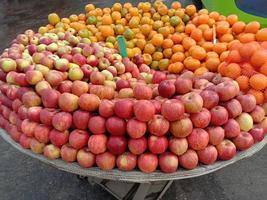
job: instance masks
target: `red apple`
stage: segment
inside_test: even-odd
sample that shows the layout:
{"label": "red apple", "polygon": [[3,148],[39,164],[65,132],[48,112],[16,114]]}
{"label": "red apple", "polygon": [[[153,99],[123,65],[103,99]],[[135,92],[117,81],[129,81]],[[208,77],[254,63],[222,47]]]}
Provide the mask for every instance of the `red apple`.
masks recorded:
{"label": "red apple", "polygon": [[136,117],[138,120],[146,122],[152,119],[155,113],[155,109],[154,104],[147,100],[138,100],[134,105],[134,113]]}
{"label": "red apple", "polygon": [[89,55],[87,58],[87,63],[92,66],[95,67],[98,65],[99,61],[95,55]]}
{"label": "red apple", "polygon": [[133,154],[129,152],[126,152],[118,156],[116,160],[116,164],[119,170],[126,171],[130,171],[134,170],[134,167],[135,169],[137,163],[137,159],[136,155]]}
{"label": "red apple", "polygon": [[265,116],[265,112],[263,108],[262,107],[257,105],[254,109],[250,114],[253,119],[254,124],[255,123],[259,123],[263,120]]}
{"label": "red apple", "polygon": [[197,167],[198,163],[198,157],[197,153],[193,150],[192,149],[188,149],[183,155],[179,156],[179,162],[180,166],[181,166],[186,169],[191,170]]}
{"label": "red apple", "polygon": [[218,105],[219,101],[219,97],[217,93],[211,90],[203,90],[200,94],[201,98],[202,96],[203,102],[203,107],[209,109],[210,109]]}
{"label": "red apple", "polygon": [[64,131],[69,129],[71,127],[72,123],[72,115],[70,113],[64,112],[58,112],[60,113],[56,113],[52,119],[52,124],[54,128],[60,131]]}
{"label": "red apple", "polygon": [[91,117],[89,112],[84,111],[80,110],[78,110],[74,112],[72,118],[73,125],[78,129],[83,130],[87,129],[89,120],[90,116]]}
{"label": "red apple", "polygon": [[106,122],[105,118],[104,118],[100,116],[94,116],[89,119],[88,127],[90,131],[94,134],[104,134],[106,132],[106,128],[105,126]]}
{"label": "red apple", "polygon": [[240,127],[237,121],[233,119],[229,119],[226,123],[223,128],[224,128],[225,134],[225,138],[232,138],[237,137],[240,133]]}
{"label": "red apple", "polygon": [[261,105],[265,112],[265,115],[267,115],[267,102],[265,103],[264,103]]}
{"label": "red apple", "polygon": [[115,116],[111,117],[106,120],[106,128],[109,133],[114,136],[120,136],[125,134],[126,130],[126,123],[124,119],[119,118]]}
{"label": "red apple", "polygon": [[41,105],[41,99],[36,93],[32,91],[27,91],[29,92],[24,93],[22,97],[22,101],[25,106],[28,107],[38,106]]}
{"label": "red apple", "polygon": [[172,137],[169,141],[169,148],[171,152],[179,156],[183,154],[187,151],[188,147],[188,143],[186,138],[180,138]]}
{"label": "red apple", "polygon": [[56,159],[60,157],[60,149],[56,146],[52,144],[49,144],[45,146],[43,152],[44,156],[51,160]]}
{"label": "red apple", "polygon": [[168,152],[166,152],[162,154],[159,157],[159,166],[161,171],[165,173],[172,173],[176,171],[177,171],[178,165],[178,158],[175,154]]}
{"label": "red apple", "polygon": [[88,148],[82,148],[84,149],[80,149],[77,154],[77,161],[79,165],[85,168],[89,168],[93,166],[95,163],[95,155],[90,152]]}
{"label": "red apple", "polygon": [[98,96],[94,94],[82,94],[79,98],[78,102],[81,109],[87,111],[94,111],[98,109],[100,104],[100,100]]}
{"label": "red apple", "polygon": [[242,112],[242,107],[238,100],[234,99],[231,100],[227,102],[226,103],[224,107],[227,109],[229,116],[229,118],[235,118],[241,114]]}
{"label": "red apple", "polygon": [[127,121],[127,125],[126,127],[128,135],[132,138],[141,138],[146,132],[147,128],[146,123],[133,118],[134,119],[131,119]]}
{"label": "red apple", "polygon": [[100,154],[105,152],[107,147],[107,140],[108,140],[106,135],[100,134],[102,135],[91,135],[88,141],[88,147],[89,151],[93,153],[94,154]]}
{"label": "red apple", "polygon": [[233,143],[234,143],[237,149],[242,151],[247,149],[251,147],[254,143],[254,139],[253,139],[252,135],[247,132],[243,132],[243,130],[238,136],[233,139]]}
{"label": "red apple", "polygon": [[159,136],[150,135],[148,139],[148,147],[151,153],[152,152],[154,154],[160,154],[166,151],[166,150],[168,146],[168,141],[166,137],[165,136],[157,137]]}
{"label": "red apple", "polygon": [[110,152],[115,155],[119,155],[125,152],[127,147],[127,141],[125,137],[123,136],[110,136],[107,143],[107,147],[109,151]]}
{"label": "red apple", "polygon": [[89,133],[87,131],[75,129],[76,130],[74,130],[70,133],[69,140],[69,144],[74,148],[79,150],[80,149],[81,149],[87,145],[89,138]]}
{"label": "red apple", "polygon": [[148,100],[150,100],[152,97],[152,90],[149,86],[145,85],[143,85],[137,84],[139,85],[135,86],[134,90],[133,90],[135,98],[139,100],[143,99]]}
{"label": "red apple", "polygon": [[171,132],[173,136],[181,138],[188,137],[186,136],[190,135],[193,129],[193,125],[191,120],[188,118],[183,118],[183,119],[175,121],[176,122],[171,122],[170,127],[170,132]]}
{"label": "red apple", "polygon": [[23,121],[21,125],[22,132],[27,136],[29,137],[33,137],[34,135],[34,131],[36,127],[38,124],[35,122],[33,122],[27,119],[23,120]]}
{"label": "red apple", "polygon": [[263,140],[265,135],[264,130],[260,125],[255,125],[249,132],[252,136],[254,140],[255,144],[257,142],[259,142]]}
{"label": "red apple", "polygon": [[210,165],[214,163],[217,159],[218,153],[216,147],[215,147],[212,145],[208,145],[205,149],[197,151],[198,158],[200,162],[206,165]]}
{"label": "red apple", "polygon": [[182,102],[178,100],[174,99],[172,99],[164,101],[161,107],[161,114],[169,121],[175,121],[181,118],[183,115],[185,111],[185,108]]}
{"label": "red apple", "polygon": [[51,129],[51,127],[43,124],[38,124],[40,125],[37,125],[34,131],[34,136],[39,142],[44,143],[48,143],[49,141],[49,136]]}
{"label": "red apple", "polygon": [[135,139],[131,138],[128,139],[128,148],[130,152],[136,155],[139,155],[145,152],[147,148],[147,140],[143,135],[143,137]]}
{"label": "red apple", "polygon": [[185,94],[191,92],[192,88],[193,88],[193,84],[191,79],[187,78],[179,78],[181,77],[177,78],[177,79],[174,84],[175,84],[176,92],[178,94]]}
{"label": "red apple", "polygon": [[105,100],[102,100],[99,106],[99,114],[103,117],[110,117],[114,114],[113,110],[114,106],[114,103],[112,101],[104,99]]}
{"label": "red apple", "polygon": [[61,148],[61,156],[62,160],[66,161],[67,162],[72,162],[76,161],[77,153],[77,149],[76,149],[72,147],[70,147],[72,146],[68,144],[64,144]]}
{"label": "red apple", "polygon": [[163,80],[165,81],[160,82],[158,88],[159,95],[163,97],[168,98],[172,97],[175,93],[175,86],[173,82],[172,84],[172,82],[168,80]]}
{"label": "red apple", "polygon": [[160,71],[155,71],[154,75],[153,73],[152,83],[154,84],[158,84],[163,81],[166,80],[167,76],[166,78],[166,74]]}
{"label": "red apple", "polygon": [[118,97],[121,98],[133,98],[134,96],[133,89],[131,88],[124,88],[120,90],[118,94]]}
{"label": "red apple", "polygon": [[19,108],[22,104],[22,103],[19,99],[15,99],[12,103],[12,107],[13,111],[18,112]]}
{"label": "red apple", "polygon": [[35,85],[39,82],[43,80],[43,75],[40,71],[34,70],[28,70],[25,74],[26,81],[31,85]]}
{"label": "red apple", "polygon": [[205,148],[208,145],[209,141],[209,135],[204,129],[196,128],[194,129],[193,129],[192,133],[187,137],[188,143],[191,148],[195,150],[201,150]]}
{"label": "red apple", "polygon": [[32,138],[25,135],[26,134],[21,134],[20,139],[19,137],[19,142],[22,147],[26,149],[30,149],[30,143]]}
{"label": "red apple", "polygon": [[211,109],[210,114],[211,112],[211,122],[213,125],[220,126],[224,124],[228,121],[228,113],[226,109],[224,107],[220,106],[215,106],[215,107]]}
{"label": "red apple", "polygon": [[62,132],[55,129],[53,129],[50,131],[49,138],[52,144],[54,144],[54,145],[59,147],[67,143],[69,138],[69,132],[67,130]]}
{"label": "red apple", "polygon": [[158,157],[155,155],[151,153],[145,153],[141,155],[140,155],[138,159],[138,167],[142,172],[147,173],[151,173],[155,171],[158,165]]}
{"label": "red apple", "polygon": [[186,94],[182,96],[182,102],[184,103],[185,111],[188,113],[196,113],[201,111],[203,106],[203,100],[201,96],[199,94],[195,92],[191,92]]}
{"label": "red apple", "polygon": [[115,102],[114,107],[114,113],[119,117],[123,119],[130,119],[132,117],[133,113],[133,101],[131,100],[124,99],[126,100],[119,100]]}
{"label": "red apple", "polygon": [[221,143],[223,141],[225,134],[225,132],[223,128],[219,126],[215,127],[209,127],[205,130],[208,132],[209,136],[209,143],[213,145],[217,145]]}
{"label": "red apple", "polygon": [[93,71],[90,76],[90,82],[95,85],[103,85],[105,80],[105,75],[100,72],[96,71]]}
{"label": "red apple", "polygon": [[233,99],[238,93],[238,92],[234,83],[232,82],[234,81],[224,81],[226,82],[219,83],[216,87],[216,91],[218,94],[221,102],[222,101],[227,101]]}
{"label": "red apple", "polygon": [[265,117],[259,125],[264,129],[265,134],[267,134],[267,117]]}
{"label": "red apple", "polygon": [[170,126],[169,121],[168,121],[161,115],[154,115],[153,119],[148,122],[148,129],[150,133],[157,136],[161,136],[165,135],[168,131]]}
{"label": "red apple", "polygon": [[221,160],[229,160],[233,158],[236,154],[236,147],[230,140],[226,139],[224,139],[221,143],[216,146],[216,147],[218,154],[218,158]]}
{"label": "red apple", "polygon": [[205,108],[203,108],[200,112],[196,113],[192,113],[190,117],[191,120],[194,126],[195,127],[200,128],[204,128],[208,126],[210,122],[211,118],[211,114],[210,114],[209,110],[208,110]]}
{"label": "red apple", "polygon": [[75,111],[78,107],[78,103],[79,97],[73,94],[69,93],[65,92],[67,93],[64,93],[60,95],[58,100],[58,104],[61,110],[67,112],[71,112]]}
{"label": "red apple", "polygon": [[96,165],[102,170],[111,170],[115,167],[116,161],[116,157],[114,155],[109,152],[105,152],[105,153],[100,154],[96,156]]}
{"label": "red apple", "polygon": [[88,83],[87,83],[83,81],[75,80],[72,85],[72,86],[71,90],[73,94],[77,96],[81,96],[83,94],[87,93],[89,89]]}
{"label": "red apple", "polygon": [[62,72],[60,72],[56,70],[50,70],[45,76],[45,80],[53,87],[55,87],[59,85],[63,80]]}
{"label": "red apple", "polygon": [[11,130],[9,132],[11,137],[14,141],[19,142],[20,137],[22,134],[23,133],[19,131],[16,126],[12,126]]}
{"label": "red apple", "polygon": [[73,82],[69,80],[66,80],[62,82],[58,85],[57,90],[61,93],[66,93],[64,92],[68,93],[71,93],[72,86]]}
{"label": "red apple", "polygon": [[256,105],[256,101],[255,97],[251,94],[247,94],[243,95],[239,95],[237,98],[237,99],[240,103],[242,107],[242,111],[245,112],[251,112],[255,109]]}
{"label": "red apple", "polygon": [[119,91],[124,88],[130,88],[130,84],[128,80],[125,80],[121,79],[117,81],[116,82],[116,89]]}
{"label": "red apple", "polygon": [[42,109],[42,107],[31,107],[28,109],[28,113],[27,115],[29,120],[36,122],[40,122],[40,113]]}
{"label": "red apple", "polygon": [[42,109],[40,113],[40,121],[44,124],[50,126],[52,125],[52,120],[55,114],[58,113],[58,110],[46,108],[44,109]]}

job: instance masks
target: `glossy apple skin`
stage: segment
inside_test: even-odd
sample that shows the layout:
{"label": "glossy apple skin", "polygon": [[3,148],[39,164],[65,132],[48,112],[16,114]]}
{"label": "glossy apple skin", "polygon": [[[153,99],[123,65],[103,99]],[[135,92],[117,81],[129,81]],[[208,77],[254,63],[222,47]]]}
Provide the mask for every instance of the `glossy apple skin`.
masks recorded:
{"label": "glossy apple skin", "polygon": [[56,159],[60,157],[60,148],[52,144],[49,144],[45,146],[43,152],[44,156],[51,160],[52,160]]}
{"label": "glossy apple skin", "polygon": [[209,127],[205,130],[208,132],[209,136],[209,143],[215,146],[221,143],[223,140],[225,136],[225,132],[223,128],[219,126],[212,126],[210,127]]}
{"label": "glossy apple skin", "polygon": [[67,162],[72,162],[76,161],[77,155],[77,149],[76,149],[72,147],[68,144],[64,144],[61,148],[61,156],[62,160],[66,161]]}
{"label": "glossy apple skin", "polygon": [[142,172],[147,173],[151,173],[155,171],[158,165],[158,160],[157,156],[151,153],[145,153],[141,155],[138,158],[138,167]]}
{"label": "glossy apple skin", "polygon": [[229,118],[234,118],[238,116],[242,113],[242,107],[238,100],[234,99],[231,100],[225,103],[224,107],[227,109],[229,116]]}
{"label": "glossy apple skin", "polygon": [[176,88],[175,87],[174,83],[172,83],[172,82],[168,80],[163,80],[165,81],[160,82],[158,88],[159,95],[165,98],[169,98],[173,96],[175,93]]}
{"label": "glossy apple skin", "polygon": [[252,136],[254,140],[254,144],[255,143],[259,142],[263,140],[265,135],[264,130],[259,124],[258,125],[254,125],[254,126],[249,132]]}
{"label": "glossy apple skin", "polygon": [[176,89],[176,93],[179,94],[185,94],[189,92],[191,92],[192,88],[193,88],[193,84],[191,79],[187,78],[179,78],[181,77],[177,78],[177,79],[174,84]]}
{"label": "glossy apple skin", "polygon": [[187,138],[190,149],[191,147],[194,150],[201,150],[205,148],[208,145],[209,141],[209,135],[204,129],[196,128],[192,130],[192,132]]}
{"label": "glossy apple skin", "polygon": [[96,155],[96,165],[102,170],[108,171],[106,170],[111,170],[115,167],[116,163],[116,157],[112,154],[110,152],[106,152],[101,154]]}
{"label": "glossy apple skin", "polygon": [[217,159],[218,153],[216,147],[215,147],[212,145],[208,145],[205,149],[197,151],[198,157],[200,162],[206,165],[210,165],[214,163]]}
{"label": "glossy apple skin", "polygon": [[209,109],[210,109],[218,105],[219,101],[219,97],[217,93],[215,91],[209,90],[203,90],[200,94],[203,100],[203,107]]}
{"label": "glossy apple skin", "polygon": [[252,116],[254,123],[259,123],[263,120],[265,116],[265,112],[263,108],[262,107],[257,105],[254,109],[250,114]]}
{"label": "glossy apple skin", "polygon": [[166,137],[164,136],[159,137],[152,135],[150,135],[148,139],[148,147],[150,151],[154,154],[160,154],[166,151],[166,150],[168,146],[168,141]]}
{"label": "glossy apple skin", "polygon": [[106,119],[104,117],[98,116],[94,116],[90,117],[88,124],[88,129],[94,134],[104,134],[106,130]]}
{"label": "glossy apple skin", "polygon": [[133,90],[135,98],[138,100],[148,100],[152,99],[152,93],[153,93],[151,88],[145,85],[140,85],[140,84],[136,86],[135,86],[134,90]]}
{"label": "glossy apple skin", "polygon": [[127,134],[132,138],[136,139],[141,137],[145,134],[147,130],[147,126],[146,123],[133,118],[134,119],[131,119],[127,121],[127,125],[126,130],[127,128]]}
{"label": "glossy apple skin", "polygon": [[143,136],[143,137],[135,139],[130,138],[129,140],[128,138],[128,148],[130,152],[136,155],[139,155],[145,152],[147,148],[147,141],[146,137]]}
{"label": "glossy apple skin", "polygon": [[105,152],[107,147],[107,143],[108,139],[106,135],[101,134],[99,135],[91,135],[88,141],[88,147],[89,151],[93,153],[94,154],[100,154]]}
{"label": "glossy apple skin", "polygon": [[161,112],[162,116],[168,120],[169,121],[175,121],[181,118],[183,115],[185,111],[185,108],[182,102],[178,100],[174,99],[170,99],[172,100],[168,100],[164,101],[161,107]]}
{"label": "glossy apple skin", "polygon": [[93,166],[95,163],[95,156],[94,154],[90,152],[88,148],[82,148],[84,149],[80,149],[77,154],[77,161],[79,165],[85,168],[89,168]]}
{"label": "glossy apple skin", "polygon": [[209,111],[207,110],[209,109],[203,108],[200,112],[191,114],[190,117],[191,120],[194,126],[194,127],[199,128],[204,128],[208,126],[210,122],[211,118],[211,115]]}
{"label": "glossy apple skin", "polygon": [[115,116],[111,117],[106,120],[106,129],[111,135],[116,136],[121,136],[125,134],[126,132],[126,122],[125,120]]}
{"label": "glossy apple skin", "polygon": [[78,110],[74,112],[72,117],[72,121],[75,128],[76,127],[78,129],[83,130],[87,129],[90,117],[91,117],[90,113],[85,111],[79,110]]}
{"label": "glossy apple skin", "polygon": [[109,100],[104,100],[106,99],[102,100],[99,106],[99,114],[103,117],[111,117],[114,113],[113,109],[114,107],[114,102],[113,102]]}
{"label": "glossy apple skin", "polygon": [[212,108],[210,112],[211,114],[211,123],[216,126],[220,126],[224,124],[228,121],[228,113],[226,109],[224,107],[220,106],[215,106],[217,107]]}
{"label": "glossy apple skin", "polygon": [[225,136],[227,138],[232,138],[237,137],[240,133],[241,129],[240,131],[240,127],[237,121],[233,119],[229,119],[224,126]]}
{"label": "glossy apple skin", "polygon": [[136,168],[137,162],[137,156],[129,152],[126,152],[118,156],[116,160],[116,164],[119,170],[126,171],[130,171],[134,170],[135,166]]}
{"label": "glossy apple skin", "polygon": [[182,102],[183,102],[185,107],[185,111],[188,113],[196,113],[201,111],[203,107],[203,101],[202,97],[197,93],[195,92],[191,92],[186,94],[182,96]]}
{"label": "glossy apple skin", "polygon": [[175,154],[168,152],[166,152],[162,154],[159,157],[159,166],[161,171],[165,173],[172,173],[176,171],[177,171],[179,161],[178,163],[178,158]]}
{"label": "glossy apple skin", "polygon": [[55,129],[53,129],[50,131],[49,138],[50,140],[53,145],[60,147],[68,142],[69,136],[69,132],[67,130],[62,132]]}
{"label": "glossy apple skin", "polygon": [[191,150],[193,149],[188,149],[183,155],[179,156],[179,165],[184,168],[190,170],[196,168],[198,164],[198,156],[196,152],[197,151]]}
{"label": "glossy apple skin", "polygon": [[125,137],[123,136],[110,136],[107,143],[107,147],[109,151],[110,152],[115,155],[119,155],[125,152],[127,147],[127,141]]}
{"label": "glossy apple skin", "polygon": [[130,119],[133,115],[133,104],[134,104],[132,100],[127,100],[127,99],[125,100],[120,100],[116,101],[114,105],[114,109],[113,109],[115,114],[119,117],[123,119]]}
{"label": "glossy apple skin", "polygon": [[216,147],[218,154],[218,158],[221,160],[229,160],[233,158],[236,154],[236,145],[235,147],[234,143],[227,139],[224,139],[221,143],[216,146]]}
{"label": "glossy apple skin", "polygon": [[188,142],[186,138],[180,138],[172,137],[169,141],[169,147],[170,151],[178,156],[180,156],[186,152],[188,148]]}
{"label": "glossy apple skin", "polygon": [[150,133],[157,136],[161,136],[165,135],[168,131],[170,126],[169,121],[165,119],[162,115],[154,115],[153,119],[148,122],[148,129]]}
{"label": "glossy apple skin", "polygon": [[89,134],[88,132],[83,130],[76,129],[74,130],[70,133],[69,140],[70,145],[74,148],[78,150],[83,148],[83,147],[87,146],[87,145],[89,138]]}
{"label": "glossy apple skin", "polygon": [[137,119],[144,122],[147,122],[152,119],[155,113],[155,109],[154,104],[147,100],[140,100],[134,103],[134,114]]}
{"label": "glossy apple skin", "polygon": [[238,136],[233,139],[233,141],[238,150],[242,150],[241,151],[245,150],[249,148],[254,144],[254,140],[251,134],[247,132],[242,131]]}
{"label": "glossy apple skin", "polygon": [[236,98],[240,103],[242,107],[242,111],[245,112],[251,112],[255,109],[256,105],[256,101],[255,97],[251,94],[246,94],[244,95],[240,95]]}
{"label": "glossy apple skin", "polygon": [[44,143],[48,143],[49,141],[49,135],[52,128],[52,127],[42,124],[40,124],[37,126],[36,127],[34,131],[34,136],[39,142]]}
{"label": "glossy apple skin", "polygon": [[173,136],[180,138],[182,138],[186,137],[191,134],[191,133],[193,129],[193,125],[192,121],[188,118],[186,118],[188,117],[184,118],[180,120],[174,121],[176,122],[171,122],[170,127],[170,132],[171,132]]}

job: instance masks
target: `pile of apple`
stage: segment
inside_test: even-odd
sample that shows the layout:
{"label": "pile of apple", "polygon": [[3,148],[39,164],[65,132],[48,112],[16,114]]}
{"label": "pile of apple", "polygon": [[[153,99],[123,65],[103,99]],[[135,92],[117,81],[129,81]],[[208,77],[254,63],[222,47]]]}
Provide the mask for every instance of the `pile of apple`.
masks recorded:
{"label": "pile of apple", "polygon": [[190,71],[185,71],[179,75],[161,71],[154,71],[144,64],[142,56],[136,55],[132,61],[119,55],[116,50],[107,48],[104,43],[91,43],[89,39],[80,37],[68,32],[55,34],[50,32],[40,36],[29,29],[23,34],[18,35],[10,47],[3,52],[0,58],[0,126],[5,129],[16,142],[20,143],[23,148],[30,149],[35,153],[42,154],[49,159],[56,159],[61,157],[65,162],[78,162],[80,166],[87,168],[96,166],[103,170],[110,170],[116,167],[121,170],[128,171],[134,170],[138,167],[142,172],[150,173],[159,168],[162,172],[169,173],[175,172],[180,166],[186,169],[194,169],[201,163],[207,165],[213,164],[217,160],[228,160],[233,158],[239,150],[249,149],[253,144],[263,140],[267,130],[266,105],[258,106],[253,95],[240,93],[237,82],[212,72],[197,77]]}

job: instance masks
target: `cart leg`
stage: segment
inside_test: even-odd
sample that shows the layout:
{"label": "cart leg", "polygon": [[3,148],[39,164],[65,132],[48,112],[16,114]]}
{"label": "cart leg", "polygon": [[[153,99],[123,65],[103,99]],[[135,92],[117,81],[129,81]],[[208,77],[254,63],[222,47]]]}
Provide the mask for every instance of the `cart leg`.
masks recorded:
{"label": "cart leg", "polygon": [[151,186],[151,184],[149,183],[141,183],[138,188],[135,194],[134,195],[132,200],[144,200]]}
{"label": "cart leg", "polygon": [[173,182],[172,180],[168,182],[158,197],[157,200],[160,200],[169,188]]}

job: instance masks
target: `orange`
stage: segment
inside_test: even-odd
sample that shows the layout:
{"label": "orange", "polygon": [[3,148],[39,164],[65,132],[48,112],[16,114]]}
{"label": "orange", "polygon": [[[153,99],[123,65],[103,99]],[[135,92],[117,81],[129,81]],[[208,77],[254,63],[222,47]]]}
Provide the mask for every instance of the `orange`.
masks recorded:
{"label": "orange", "polygon": [[152,55],[152,58],[153,60],[158,61],[162,59],[163,57],[163,53],[156,51],[158,52],[154,52]]}
{"label": "orange", "polygon": [[143,54],[144,62],[145,64],[150,65],[152,62],[152,58],[150,54],[145,54],[147,53]]}
{"label": "orange", "polygon": [[85,7],[85,11],[88,12],[94,10],[95,8],[94,4],[87,4]]}
{"label": "orange", "polygon": [[102,20],[102,24],[105,25],[111,25],[113,23],[112,19],[110,15],[105,14],[104,16],[103,14]]}
{"label": "orange", "polygon": [[265,50],[259,50],[255,52],[254,52],[250,59],[250,63],[255,67],[260,67],[264,64],[267,63],[267,51]]}
{"label": "orange", "polygon": [[242,47],[243,44],[238,40],[236,39],[234,40],[230,42],[229,42],[227,46],[228,46],[228,49],[233,50],[235,49],[238,50]]}
{"label": "orange", "polygon": [[187,37],[182,40],[182,44],[185,50],[186,49],[187,50],[191,48],[191,47],[196,45],[196,44],[195,40],[189,37]]}
{"label": "orange", "polygon": [[210,18],[214,19],[216,22],[219,18],[220,14],[218,12],[214,11],[212,13],[211,11],[209,15],[210,17]]}
{"label": "orange", "polygon": [[259,45],[257,43],[249,42],[251,43],[246,43],[242,45],[239,49],[240,54],[243,60],[249,60],[250,58],[254,53],[255,52],[259,49]]}
{"label": "orange", "polygon": [[203,36],[206,41],[212,41],[213,37],[213,33],[212,29],[207,29],[203,32]]}
{"label": "orange", "polygon": [[148,34],[149,36],[149,32],[150,33],[152,29],[151,25],[146,24],[142,24],[144,25],[141,25],[140,29],[143,34],[147,36]]}
{"label": "orange", "polygon": [[213,51],[214,51],[218,54],[220,54],[225,51],[227,50],[227,46],[226,43],[215,43],[213,47]]}
{"label": "orange", "polygon": [[172,35],[171,38],[174,44],[179,44],[182,40],[182,36],[179,34],[176,33]]}
{"label": "orange", "polygon": [[111,13],[111,9],[109,8],[103,8],[103,13],[106,14],[110,14]]}
{"label": "orange", "polygon": [[184,48],[181,44],[177,44],[172,47],[172,50],[174,53],[179,52],[184,52]]}
{"label": "orange", "polygon": [[246,43],[250,42],[255,41],[255,34],[251,33],[243,33],[239,35],[238,38],[239,39],[241,43]]}
{"label": "orange", "polygon": [[249,78],[246,76],[242,75],[238,77],[237,76],[236,80],[239,85],[239,88],[244,91],[248,89],[249,89]]}
{"label": "orange", "polygon": [[194,71],[194,73],[196,76],[200,76],[209,71],[206,67],[201,67],[197,69]]}
{"label": "orange", "polygon": [[212,51],[213,47],[213,43],[211,42],[205,42],[201,45],[206,51],[207,52]]}
{"label": "orange", "polygon": [[245,30],[246,24],[244,23],[245,22],[239,21],[235,23],[234,23],[232,27],[233,34],[234,32],[236,35],[241,33]]}
{"label": "orange", "polygon": [[112,7],[112,10],[115,11],[121,11],[122,9],[122,5],[119,3],[114,3]]}
{"label": "orange", "polygon": [[194,15],[195,14],[197,10],[195,6],[196,5],[188,5],[187,7],[186,5],[185,12],[186,14],[190,16]]}
{"label": "orange", "polygon": [[170,29],[166,26],[164,27],[162,27],[158,29],[158,33],[162,34],[165,38],[170,34]]}
{"label": "orange", "polygon": [[170,39],[165,39],[162,44],[162,46],[164,49],[171,48],[173,45],[173,41]]}
{"label": "orange", "polygon": [[180,52],[178,52],[174,53],[171,57],[171,61],[172,63],[177,62],[183,62],[185,58],[185,57],[184,53]]}
{"label": "orange", "polygon": [[199,68],[201,64],[199,60],[196,59],[191,57],[192,56],[190,56],[186,58],[183,63],[184,63],[184,66],[188,69],[192,71],[194,71],[198,68]]}
{"label": "orange", "polygon": [[225,61],[228,56],[230,51],[225,51],[221,53],[219,59],[220,57],[220,61]]}
{"label": "orange", "polygon": [[135,44],[136,46],[142,50],[145,48],[146,42],[144,39],[137,39],[136,43]]}
{"label": "orange", "polygon": [[260,68],[259,72],[267,76],[267,63],[264,63]]}
{"label": "orange", "polygon": [[208,58],[207,59],[205,63],[206,67],[209,71],[211,71],[216,72],[218,67],[220,63],[220,59],[217,57],[210,57]]}
{"label": "orange", "polygon": [[238,22],[238,16],[233,14],[226,17],[228,18],[226,18],[227,22],[232,26],[234,23]]}
{"label": "orange", "polygon": [[229,29],[229,23],[225,21],[221,21],[220,23],[217,23],[216,28],[216,32],[218,35],[222,35],[228,33]]}
{"label": "orange", "polygon": [[264,92],[264,102],[267,102],[267,89],[265,89]]}
{"label": "orange", "polygon": [[207,14],[201,14],[198,18],[198,22],[199,26],[201,24],[208,24],[209,20],[209,15]]}
{"label": "orange", "polygon": [[206,52],[204,48],[199,46],[192,46],[189,50],[190,55],[194,58],[200,60],[204,60],[202,59],[206,58]]}
{"label": "orange", "polygon": [[167,5],[166,7],[163,3],[163,5],[160,5],[157,10],[158,12],[161,16],[166,15],[168,14],[168,10]]}
{"label": "orange", "polygon": [[223,63],[219,64],[217,71],[218,69],[218,73],[219,73],[224,76],[225,76],[225,74],[227,66],[226,62],[221,62]]}
{"label": "orange", "polygon": [[81,30],[86,28],[86,26],[85,25],[78,22],[71,22],[70,25],[70,27],[74,29],[78,32]]}
{"label": "orange", "polygon": [[208,52],[207,53],[207,58],[214,57],[220,58],[219,57],[219,56],[216,52],[212,51]]}
{"label": "orange", "polygon": [[262,90],[266,88],[267,86],[267,77],[265,75],[261,74],[257,74],[253,75],[251,78],[250,76],[249,82],[250,86],[254,89],[258,90]]}
{"label": "orange", "polygon": [[260,105],[265,102],[264,101],[265,96],[264,98],[264,93],[260,91],[252,89],[251,88],[248,92],[248,94],[252,94],[255,98],[256,100],[256,104],[258,105]]}
{"label": "orange", "polygon": [[267,49],[267,41],[265,41],[261,43],[261,47],[264,47],[262,48]]}
{"label": "orange", "polygon": [[77,22],[79,19],[77,15],[73,14],[69,16],[70,21],[73,22]]}
{"label": "orange", "polygon": [[100,31],[103,37],[114,36],[114,31],[112,27],[108,25],[103,25],[99,27],[99,31]]}
{"label": "orange", "polygon": [[230,51],[227,58],[226,57],[226,61],[232,63],[230,62],[237,63],[238,63],[242,61],[242,59],[240,55],[238,50],[233,50],[231,51]]}
{"label": "orange", "polygon": [[132,8],[129,8],[129,12],[131,16],[138,16],[139,14],[138,8],[134,7],[130,7]]}
{"label": "orange", "polygon": [[241,71],[240,66],[238,64],[234,63],[231,63],[227,65],[225,70],[224,75],[233,79],[236,79],[239,75],[240,77]]}
{"label": "orange", "polygon": [[143,52],[149,54],[153,54],[155,52],[155,48],[153,44],[149,43],[145,45]]}
{"label": "orange", "polygon": [[172,2],[171,7],[176,10],[180,8],[181,8],[181,3],[177,1],[173,1],[175,2]]}
{"label": "orange", "polygon": [[203,32],[208,29],[210,28],[208,24],[202,24],[198,26],[198,29],[202,30],[202,32]]}
{"label": "orange", "polygon": [[113,11],[111,15],[113,20],[115,21],[121,19],[121,13],[117,11],[114,11],[114,13]]}
{"label": "orange", "polygon": [[256,21],[254,21],[249,23],[248,23],[245,28],[244,32],[247,33],[255,33],[253,34],[257,33],[260,28],[260,23]]}
{"label": "orange", "polygon": [[220,42],[223,42],[228,43],[234,40],[234,36],[232,34],[228,33],[227,33],[223,35],[219,38]]}
{"label": "orange", "polygon": [[163,50],[163,54],[165,58],[170,58],[171,57],[173,53],[171,48],[168,48]]}
{"label": "orange", "polygon": [[254,74],[258,74],[257,73],[254,69],[252,65],[249,63],[246,62],[242,64],[241,67],[241,75],[244,75],[250,77],[254,75]]}
{"label": "orange", "polygon": [[264,28],[260,30],[256,33],[256,40],[262,42],[263,41],[267,41],[267,28]]}
{"label": "orange", "polygon": [[160,34],[156,34],[152,37],[151,42],[154,46],[161,46],[163,43],[163,36]]}
{"label": "orange", "polygon": [[190,37],[194,39],[194,40],[198,42],[199,41],[202,39],[202,31],[199,29],[197,28],[193,30],[192,31],[190,35]]}
{"label": "orange", "polygon": [[177,73],[177,74],[181,72],[184,68],[184,64],[180,62],[176,62],[171,64],[168,66],[168,71],[172,73]]}

